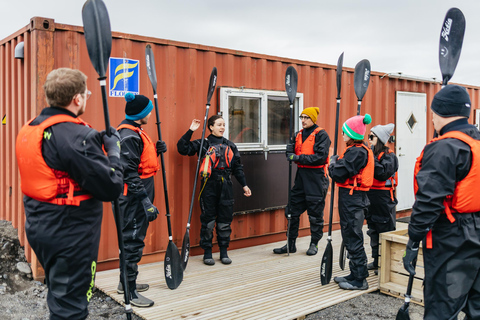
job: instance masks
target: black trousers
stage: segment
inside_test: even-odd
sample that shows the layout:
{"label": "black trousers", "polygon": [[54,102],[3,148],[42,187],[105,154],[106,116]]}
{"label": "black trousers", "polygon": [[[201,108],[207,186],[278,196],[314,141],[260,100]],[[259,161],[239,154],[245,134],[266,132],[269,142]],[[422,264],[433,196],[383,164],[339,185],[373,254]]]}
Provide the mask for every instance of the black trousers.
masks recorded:
{"label": "black trousers", "polygon": [[396,198],[391,199],[391,195],[389,190],[378,190],[370,189],[367,194],[370,204],[366,213],[365,218],[368,225],[368,229],[367,233],[370,238],[370,243],[372,250],[372,258],[379,258],[379,234],[386,232],[396,230],[396,211],[395,207],[398,202]]}
{"label": "black trousers", "polygon": [[350,270],[356,280],[362,280],[368,277],[367,262],[367,257],[364,248],[364,240],[362,228],[363,228],[364,216],[368,206],[369,202],[366,192],[360,191],[354,191],[352,195],[349,194],[350,189],[339,187],[339,193],[338,204],[342,237],[349,256],[349,264]]}
{"label": "black trousers", "polygon": [[46,282],[48,287],[47,302],[50,312],[50,319],[85,319],[88,314],[88,304],[93,293],[103,211],[102,203],[94,199],[83,201],[80,207],[70,206],[60,206],[36,201],[25,196],[26,223],[25,227],[27,238],[38,259],[45,271]]}
{"label": "black trousers", "polygon": [[444,214],[437,221],[432,230],[433,249],[426,249],[424,240],[423,247],[425,274],[424,283],[424,296],[425,306],[424,319],[434,320],[443,319],[457,319],[458,312],[463,311],[466,315],[466,319],[480,319],[480,213],[472,214],[454,214],[456,220],[452,225]]}
{"label": "black trousers", "polygon": [[325,198],[328,188],[329,181],[322,168],[298,168],[295,179],[294,185],[291,190],[290,201],[288,205],[291,216],[289,235],[289,239],[296,239],[298,236],[300,217],[302,213],[306,211],[309,217],[311,237],[311,242],[317,244],[323,235],[324,217]]}
{"label": "black trousers", "polygon": [[[119,198],[119,205],[123,220],[123,226],[122,231],[124,244],[125,262],[126,264],[127,278],[129,282],[136,281],[138,273],[138,264],[142,257],[145,244],[144,242],[149,224],[147,217],[142,204],[136,196],[128,192],[126,196],[121,195]],[[150,200],[153,204],[154,198],[154,176],[146,179],[141,179]],[[120,275],[120,279],[124,279],[122,273]]]}
{"label": "black trousers", "polygon": [[212,175],[206,182],[202,179],[202,184],[203,188],[200,199],[201,214],[200,217],[201,224],[200,239],[200,247],[204,249],[212,248],[213,230],[216,223],[216,231],[218,247],[229,247],[231,231],[231,225],[233,218],[233,206],[234,202],[233,195],[233,186],[229,175]]}

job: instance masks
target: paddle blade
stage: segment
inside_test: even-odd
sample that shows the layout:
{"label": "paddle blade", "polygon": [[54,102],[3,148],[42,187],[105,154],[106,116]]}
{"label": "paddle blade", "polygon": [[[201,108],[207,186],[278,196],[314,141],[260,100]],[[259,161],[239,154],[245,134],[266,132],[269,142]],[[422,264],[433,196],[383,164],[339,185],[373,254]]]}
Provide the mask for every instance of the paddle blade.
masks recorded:
{"label": "paddle blade", "polygon": [[462,12],[457,8],[450,8],[445,17],[440,34],[439,55],[439,62],[443,81],[442,85],[447,85],[448,82],[452,77],[455,71],[460,55],[462,47],[465,30],[465,18]]}
{"label": "paddle blade", "polygon": [[213,67],[210,78],[209,83],[208,91],[207,96],[207,105],[211,104],[210,103],[211,98],[215,90],[216,85],[217,81],[217,71],[216,67]]}
{"label": "paddle blade", "polygon": [[183,271],[181,263],[181,258],[178,249],[171,239],[167,248],[164,261],[164,265],[165,277],[168,288],[175,289],[180,285],[183,280]]}
{"label": "paddle blade", "polygon": [[323,285],[325,285],[329,283],[331,279],[333,266],[333,249],[331,244],[331,240],[328,240],[327,246],[323,255],[322,260],[320,271],[321,283]]}
{"label": "paddle blade", "polygon": [[336,76],[337,90],[337,100],[340,99],[341,87],[341,78],[342,74],[343,62],[344,53],[342,51],[342,53],[339,57],[337,64]]}
{"label": "paddle blade", "polygon": [[189,230],[188,227],[184,236],[183,241],[181,253],[181,257],[182,269],[185,270],[188,263],[189,256],[190,250],[190,243]]}
{"label": "paddle blade", "polygon": [[409,303],[405,302],[399,310],[396,316],[396,320],[410,320],[409,313]]}
{"label": "paddle blade", "polygon": [[371,71],[370,63],[366,58],[357,63],[355,67],[354,76],[354,89],[358,100],[361,101],[363,98],[368,88],[370,80],[370,69]]}
{"label": "paddle blade", "polygon": [[339,264],[341,269],[344,270],[345,268],[346,257],[346,253],[345,246],[343,240],[342,241],[340,251],[339,260]]}
{"label": "paddle blade", "polygon": [[105,5],[102,0],[87,0],[82,9],[82,18],[84,27],[84,31],[87,48],[89,55],[91,61],[100,78],[105,77],[112,46],[111,28],[108,13]]}
{"label": "paddle blade", "polygon": [[292,66],[289,66],[286,71],[285,80],[285,85],[286,91],[290,104],[293,105],[294,103],[295,97],[296,99],[297,89],[298,77],[296,69]]}
{"label": "paddle blade", "polygon": [[145,49],[145,53],[146,65],[148,76],[152,85],[154,93],[155,95],[157,86],[157,81],[155,65],[154,57],[152,47],[148,44]]}

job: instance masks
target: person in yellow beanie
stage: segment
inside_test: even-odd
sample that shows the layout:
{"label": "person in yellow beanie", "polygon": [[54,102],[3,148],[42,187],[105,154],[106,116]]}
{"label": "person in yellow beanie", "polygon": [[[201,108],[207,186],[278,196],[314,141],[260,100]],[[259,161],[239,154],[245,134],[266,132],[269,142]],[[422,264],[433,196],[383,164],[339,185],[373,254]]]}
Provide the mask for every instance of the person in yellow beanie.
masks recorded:
{"label": "person in yellow beanie", "polygon": [[[291,216],[290,228],[288,237],[289,253],[295,253],[297,249],[295,243],[298,236],[299,222],[301,214],[306,211],[309,217],[311,235],[311,239],[309,247],[307,251],[307,255],[315,255],[318,251],[318,243],[323,235],[325,198],[329,183],[328,177],[326,173],[328,162],[329,149],[331,142],[327,132],[316,124],[317,117],[319,113],[319,107],[311,107],[303,110],[300,116],[302,128],[296,135],[295,143],[287,145],[286,152],[287,160],[295,162],[298,167],[293,188],[292,188],[288,205],[288,211]],[[287,253],[287,245],[273,250],[274,254],[282,254]]]}

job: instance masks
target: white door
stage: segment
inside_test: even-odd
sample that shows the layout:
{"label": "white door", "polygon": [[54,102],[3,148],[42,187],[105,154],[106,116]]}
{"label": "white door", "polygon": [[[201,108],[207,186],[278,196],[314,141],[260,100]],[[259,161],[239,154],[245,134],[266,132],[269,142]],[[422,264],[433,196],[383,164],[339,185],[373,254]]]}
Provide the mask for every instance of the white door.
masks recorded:
{"label": "white door", "polygon": [[396,209],[398,211],[412,208],[414,201],[413,180],[414,168],[416,159],[420,154],[426,143],[426,93],[420,93],[406,92],[396,91],[396,152],[399,162],[397,195],[398,203]]}

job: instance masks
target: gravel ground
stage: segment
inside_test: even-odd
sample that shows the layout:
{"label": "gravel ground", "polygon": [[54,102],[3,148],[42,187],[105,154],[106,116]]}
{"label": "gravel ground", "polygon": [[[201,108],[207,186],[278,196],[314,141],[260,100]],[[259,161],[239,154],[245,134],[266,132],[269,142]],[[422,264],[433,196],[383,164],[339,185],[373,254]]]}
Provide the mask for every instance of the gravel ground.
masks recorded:
{"label": "gravel ground", "polygon": [[[31,271],[25,259],[23,248],[19,245],[17,230],[13,228],[10,222],[0,220],[0,307],[2,320],[47,320],[49,316],[48,308],[46,302],[47,287],[40,282],[32,280]],[[394,319],[399,309],[403,305],[403,300],[376,292],[373,292],[338,304],[307,316],[306,319],[311,320],[323,319],[327,320],[373,320]],[[89,306],[89,313],[88,320],[99,320],[110,319],[115,320],[126,319],[123,307],[100,291],[95,291]],[[420,320],[423,316],[423,307],[410,303],[410,316],[412,320]],[[142,318],[133,315],[132,319],[137,320]]]}

